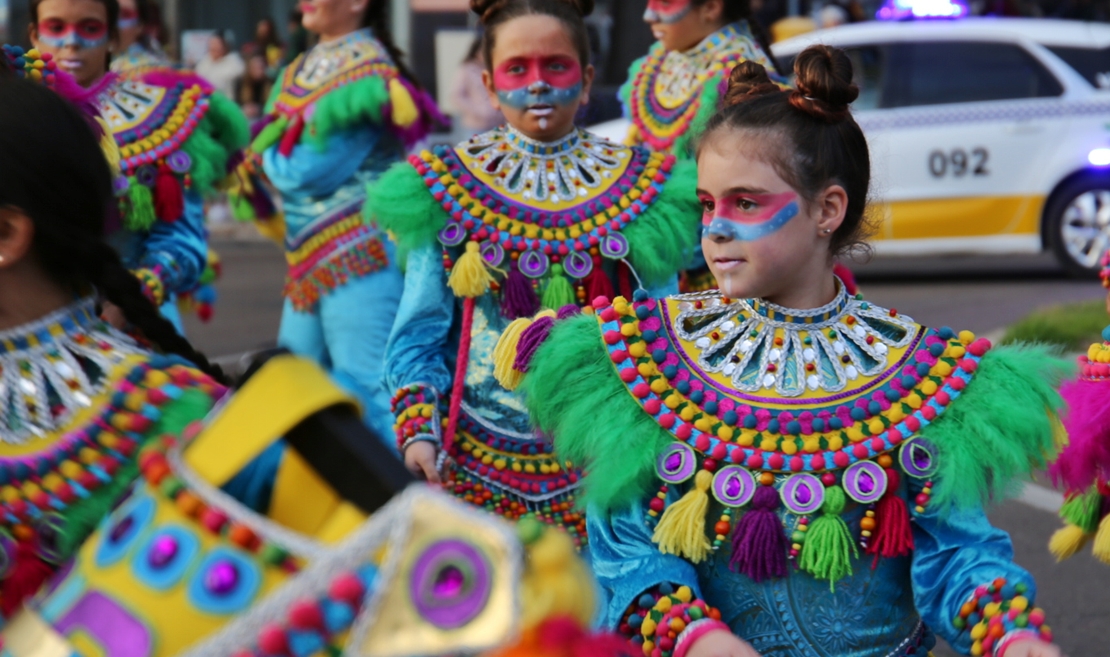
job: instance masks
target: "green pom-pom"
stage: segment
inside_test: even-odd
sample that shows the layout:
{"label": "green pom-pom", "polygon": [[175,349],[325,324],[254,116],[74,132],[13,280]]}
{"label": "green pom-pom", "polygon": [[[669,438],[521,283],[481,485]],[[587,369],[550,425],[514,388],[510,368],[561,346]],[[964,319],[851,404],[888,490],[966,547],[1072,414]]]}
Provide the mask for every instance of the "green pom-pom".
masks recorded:
{"label": "green pom-pom", "polygon": [[575,304],[576,300],[573,288],[565,277],[562,265],[556,264],[551,267],[551,275],[543,292],[541,303],[546,309],[557,310],[567,305]]}

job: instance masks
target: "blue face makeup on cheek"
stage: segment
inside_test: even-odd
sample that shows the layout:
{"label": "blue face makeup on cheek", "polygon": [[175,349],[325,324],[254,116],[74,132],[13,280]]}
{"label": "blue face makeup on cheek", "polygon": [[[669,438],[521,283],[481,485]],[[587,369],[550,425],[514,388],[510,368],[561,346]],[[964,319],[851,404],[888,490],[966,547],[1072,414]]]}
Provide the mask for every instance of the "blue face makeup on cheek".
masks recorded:
{"label": "blue face makeup on cheek", "polygon": [[749,223],[745,222],[740,222],[719,216],[714,216],[707,224],[703,225],[703,237],[718,236],[726,237],[739,241],[755,241],[775,233],[800,213],[797,200],[792,200],[774,213],[766,221]]}
{"label": "blue face makeup on cheek", "polygon": [[534,86],[525,87],[509,91],[497,91],[498,98],[501,103],[516,110],[523,110],[531,106],[542,105],[563,106],[572,104],[580,98],[582,91],[582,86],[580,82],[566,89],[544,84],[538,92],[533,92]]}
{"label": "blue face makeup on cheek", "polygon": [[60,36],[48,36],[40,33],[39,40],[45,45],[51,48],[60,49],[71,46],[81,49],[90,49],[102,47],[108,43],[109,36],[106,34],[103,36],[92,39],[85,38],[78,35],[76,30],[71,30]]}

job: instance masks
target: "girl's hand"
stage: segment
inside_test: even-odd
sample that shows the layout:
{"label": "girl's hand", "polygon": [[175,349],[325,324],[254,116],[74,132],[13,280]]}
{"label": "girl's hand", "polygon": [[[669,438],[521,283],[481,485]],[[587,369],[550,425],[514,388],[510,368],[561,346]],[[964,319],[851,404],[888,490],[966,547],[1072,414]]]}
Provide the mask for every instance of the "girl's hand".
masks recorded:
{"label": "girl's hand", "polygon": [[1002,657],[1061,657],[1064,655],[1057,646],[1040,640],[1031,638],[1029,639],[1018,639],[1006,646]]}
{"label": "girl's hand", "polygon": [[420,441],[409,445],[404,454],[405,467],[415,476],[434,484],[442,483],[436,467],[437,450],[434,444],[426,441]]}
{"label": "girl's hand", "polygon": [[686,653],[686,657],[761,657],[750,645],[738,638],[730,632],[723,630],[717,630],[708,633],[697,639],[690,647]]}

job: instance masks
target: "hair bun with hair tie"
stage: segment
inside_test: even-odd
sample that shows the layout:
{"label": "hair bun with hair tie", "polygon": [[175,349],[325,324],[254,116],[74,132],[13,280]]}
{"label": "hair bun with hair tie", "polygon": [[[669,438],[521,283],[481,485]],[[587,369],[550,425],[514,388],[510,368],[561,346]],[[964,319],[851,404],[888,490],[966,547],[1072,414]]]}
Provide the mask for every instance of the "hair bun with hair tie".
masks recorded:
{"label": "hair bun with hair tie", "polygon": [[765,67],[758,63],[751,61],[744,61],[732,69],[728,79],[728,87],[723,102],[725,106],[731,106],[752,98],[768,94],[781,93],[782,89],[771,81]]}
{"label": "hair bun with hair tie", "polygon": [[510,3],[510,0],[470,0],[470,7],[472,12],[477,15],[479,19],[482,23],[486,23],[494,14],[503,9]]}
{"label": "hair bun with hair tie", "polygon": [[807,48],[796,58],[794,66],[796,91],[791,94],[790,102],[795,107],[818,119],[830,123],[836,123],[844,120],[850,115],[849,106],[859,96],[859,89],[853,82],[853,67],[850,59],[843,50],[825,45],[815,45]]}

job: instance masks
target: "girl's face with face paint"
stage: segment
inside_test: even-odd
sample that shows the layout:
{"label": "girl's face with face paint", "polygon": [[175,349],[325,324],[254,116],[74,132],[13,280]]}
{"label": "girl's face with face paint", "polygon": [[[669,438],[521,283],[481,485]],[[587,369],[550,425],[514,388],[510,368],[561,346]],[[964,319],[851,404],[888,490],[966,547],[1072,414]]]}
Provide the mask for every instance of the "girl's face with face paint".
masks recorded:
{"label": "girl's face with face paint", "polygon": [[694,47],[711,34],[725,25],[722,0],[709,0],[695,7],[693,0],[648,0],[643,18],[649,25],[655,38],[669,51],[683,52]]}
{"label": "girl's face with face paint", "polygon": [[497,27],[490,67],[482,75],[493,105],[501,110],[509,124],[528,137],[541,141],[555,141],[565,136],[573,129],[574,119],[579,107],[586,102],[593,75],[593,66],[582,67],[573,39],[561,21],[547,15],[529,15],[513,19]]}
{"label": "girl's face with face paint", "polygon": [[61,69],[73,75],[81,86],[89,86],[101,78],[106,72],[108,55],[112,46],[106,6],[95,0],[44,0],[38,7],[38,23],[31,26],[31,41],[35,48],[44,53],[50,53]]}
{"label": "girl's face with face paint", "polygon": [[[840,185],[832,185],[814,202],[808,202],[781,177],[765,155],[782,146],[776,142],[782,137],[735,132],[721,133],[704,146],[698,158],[698,196],[702,206],[702,248],[708,265],[723,293],[730,298],[763,298],[789,307],[802,308],[817,307],[832,300],[828,293],[831,277],[830,237],[843,220],[846,197]],[[830,212],[827,195],[844,199],[843,208]]]}

